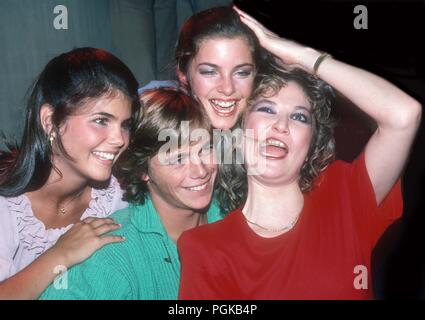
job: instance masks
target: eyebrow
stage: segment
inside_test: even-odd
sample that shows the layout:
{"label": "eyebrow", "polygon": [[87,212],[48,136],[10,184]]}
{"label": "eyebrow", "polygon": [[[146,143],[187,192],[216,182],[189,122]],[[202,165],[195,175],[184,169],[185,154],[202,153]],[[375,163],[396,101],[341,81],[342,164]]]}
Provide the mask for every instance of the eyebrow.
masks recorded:
{"label": "eyebrow", "polygon": [[97,115],[103,116],[109,118],[116,119],[116,117],[112,114],[105,112],[97,112],[90,115],[94,116]]}
{"label": "eyebrow", "polygon": [[270,104],[275,106],[276,104],[276,103],[270,100],[266,99],[263,99],[259,100],[254,102],[256,103],[253,103],[250,109],[251,110],[255,107],[260,104],[267,103],[265,104]]}
{"label": "eyebrow", "polygon": [[[215,68],[219,68],[221,67],[217,65],[212,63],[204,62],[198,64],[198,67],[203,65]],[[232,69],[235,69],[243,67],[250,67],[254,68],[254,64],[248,63],[244,63],[242,64],[237,65]]]}
{"label": "eyebrow", "polygon": [[[117,117],[115,115],[105,112],[97,112],[90,115],[93,116],[102,116],[115,120],[117,120]],[[124,119],[123,122],[129,121],[131,120],[131,116],[130,118]]]}
{"label": "eyebrow", "polygon": [[308,108],[304,106],[296,106],[295,109],[301,109],[306,111],[311,114],[312,113],[311,109]]}
{"label": "eyebrow", "polygon": [[[270,104],[275,106],[277,103],[267,99],[262,99],[254,103],[253,106],[253,107],[259,104],[264,103]],[[311,114],[313,112],[308,107],[302,106],[296,106],[295,109],[300,109],[304,110],[309,113]]]}

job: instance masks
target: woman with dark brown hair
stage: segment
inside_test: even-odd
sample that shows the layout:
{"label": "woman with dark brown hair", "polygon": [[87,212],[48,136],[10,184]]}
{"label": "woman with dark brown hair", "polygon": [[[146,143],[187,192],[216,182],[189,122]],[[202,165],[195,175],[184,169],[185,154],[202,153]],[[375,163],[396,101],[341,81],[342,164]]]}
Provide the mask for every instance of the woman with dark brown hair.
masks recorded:
{"label": "woman with dark brown hair", "polygon": [[108,232],[120,226],[107,217],[115,211],[126,207],[127,203],[121,200],[122,191],[117,181],[112,175],[112,166],[128,145],[132,116],[138,112],[137,80],[125,64],[115,56],[101,49],[91,48],[78,48],[54,57],[45,67],[34,84],[27,105],[24,131],[21,142],[12,152],[0,151],[0,299],[35,299],[53,280],[58,273],[86,259],[96,250],[109,243],[124,241],[120,236],[104,236]]}
{"label": "woman with dark brown hair", "polygon": [[[262,67],[273,63],[272,55],[261,47],[254,32],[243,23],[235,10],[228,6],[226,7],[215,7],[194,14],[184,23],[180,31],[175,51],[175,66],[178,79],[178,86],[198,100],[210,119],[214,128],[225,129],[230,129],[236,126],[241,115],[246,108],[248,100],[252,92],[255,75]],[[169,81],[153,81],[139,91],[141,93],[144,89],[171,85]]]}

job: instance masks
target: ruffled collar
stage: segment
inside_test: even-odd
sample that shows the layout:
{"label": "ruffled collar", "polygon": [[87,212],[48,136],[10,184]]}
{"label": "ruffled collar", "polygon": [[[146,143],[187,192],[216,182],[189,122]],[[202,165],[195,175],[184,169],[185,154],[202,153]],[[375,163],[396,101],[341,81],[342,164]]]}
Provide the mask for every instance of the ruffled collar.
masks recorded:
{"label": "ruffled collar", "polygon": [[[47,229],[43,222],[34,215],[29,198],[24,194],[19,196],[7,198],[7,202],[10,213],[16,217],[18,231],[20,242],[25,250],[32,251],[38,256],[55,244],[58,238],[72,227],[73,224],[60,228],[53,228]],[[88,207],[81,216],[81,220],[90,217],[104,217],[109,216],[112,212],[112,203],[117,191],[121,190],[116,179],[112,176],[109,186],[105,189],[98,189],[92,188],[91,195],[91,200]]]}

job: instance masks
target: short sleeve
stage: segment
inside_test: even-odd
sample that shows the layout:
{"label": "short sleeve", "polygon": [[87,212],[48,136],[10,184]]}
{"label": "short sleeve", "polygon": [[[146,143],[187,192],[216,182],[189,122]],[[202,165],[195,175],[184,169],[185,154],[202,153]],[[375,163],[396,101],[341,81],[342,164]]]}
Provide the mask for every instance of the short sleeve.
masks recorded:
{"label": "short sleeve", "polygon": [[397,181],[378,207],[375,195],[369,175],[367,171],[364,152],[362,152],[357,159],[350,164],[340,161],[331,169],[334,182],[341,191],[340,200],[343,207],[348,209],[344,213],[350,212],[356,229],[363,244],[369,248],[373,248],[388,226],[401,216],[403,211],[403,202],[401,190],[401,178]]}
{"label": "short sleeve", "polygon": [[16,220],[14,216],[10,213],[8,208],[6,199],[4,197],[0,197],[0,282],[5,280],[13,275],[17,272],[17,268],[14,263],[13,258],[17,250],[19,242],[18,236],[16,228]]}

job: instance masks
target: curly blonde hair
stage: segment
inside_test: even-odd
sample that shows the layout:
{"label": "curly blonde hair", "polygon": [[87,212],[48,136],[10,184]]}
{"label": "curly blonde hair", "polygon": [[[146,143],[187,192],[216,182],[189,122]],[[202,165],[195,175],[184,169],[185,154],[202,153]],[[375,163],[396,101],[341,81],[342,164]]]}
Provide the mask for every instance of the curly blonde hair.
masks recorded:
{"label": "curly blonde hair", "polygon": [[[335,95],[333,89],[324,81],[300,69],[296,69],[289,71],[277,65],[274,64],[257,75],[255,82],[255,88],[249,103],[251,106],[260,96],[267,97],[271,97],[278,93],[289,82],[293,81],[301,87],[312,107],[313,125],[313,134],[308,153],[304,163],[300,171],[300,176],[298,181],[301,192],[309,192],[313,187],[314,179],[325,169],[334,158],[335,152],[335,143],[333,133],[335,122],[331,115],[331,105],[332,99]],[[222,164],[219,171],[217,195],[223,210],[231,211],[243,205],[246,199],[247,193],[247,177],[245,168],[241,165],[230,165]],[[237,150],[232,150],[236,156]]]}

